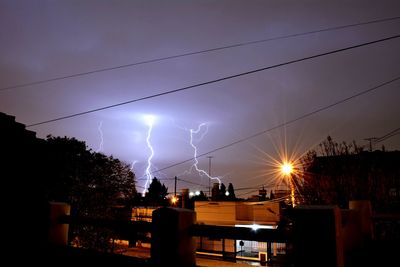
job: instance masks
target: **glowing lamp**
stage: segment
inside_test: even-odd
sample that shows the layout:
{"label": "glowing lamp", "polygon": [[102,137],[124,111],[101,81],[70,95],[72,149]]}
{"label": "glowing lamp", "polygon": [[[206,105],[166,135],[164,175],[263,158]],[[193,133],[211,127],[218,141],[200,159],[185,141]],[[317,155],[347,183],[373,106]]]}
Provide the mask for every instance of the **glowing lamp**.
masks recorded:
{"label": "glowing lamp", "polygon": [[281,169],[282,173],[286,175],[290,175],[292,173],[293,169],[293,168],[292,164],[288,163],[284,163],[281,167]]}

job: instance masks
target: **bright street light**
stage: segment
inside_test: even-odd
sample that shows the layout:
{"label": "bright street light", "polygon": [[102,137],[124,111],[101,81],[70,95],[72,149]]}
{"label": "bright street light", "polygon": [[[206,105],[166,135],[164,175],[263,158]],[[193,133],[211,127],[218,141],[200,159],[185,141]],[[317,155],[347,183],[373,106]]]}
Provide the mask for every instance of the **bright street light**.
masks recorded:
{"label": "bright street light", "polygon": [[177,203],[178,199],[176,196],[173,196],[171,199],[172,204],[175,205]]}
{"label": "bright street light", "polygon": [[281,169],[282,173],[285,175],[290,175],[293,171],[293,165],[290,163],[286,162],[282,164]]}

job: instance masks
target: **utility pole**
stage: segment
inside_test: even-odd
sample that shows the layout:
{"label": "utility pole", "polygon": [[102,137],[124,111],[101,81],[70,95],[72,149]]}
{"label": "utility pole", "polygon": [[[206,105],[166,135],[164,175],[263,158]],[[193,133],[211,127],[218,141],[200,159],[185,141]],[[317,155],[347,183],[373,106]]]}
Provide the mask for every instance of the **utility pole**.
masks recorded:
{"label": "utility pole", "polygon": [[207,157],[209,160],[209,166],[208,170],[209,180],[209,197],[211,197],[211,177],[210,179],[211,175],[211,158],[212,160],[213,156],[207,156]]}
{"label": "utility pole", "polygon": [[176,194],[177,184],[177,176],[175,176],[174,181],[175,179],[174,193],[175,198],[177,194],[177,192]]}
{"label": "utility pole", "polygon": [[379,138],[373,137],[369,137],[371,138],[366,138],[363,140],[369,141],[369,151],[372,152],[372,142],[377,140]]}

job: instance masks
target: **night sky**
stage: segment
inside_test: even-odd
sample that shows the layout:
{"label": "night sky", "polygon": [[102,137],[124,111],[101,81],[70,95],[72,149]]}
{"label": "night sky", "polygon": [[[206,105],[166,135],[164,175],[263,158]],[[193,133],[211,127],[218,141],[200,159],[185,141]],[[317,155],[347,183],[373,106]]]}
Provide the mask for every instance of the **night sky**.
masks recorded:
{"label": "night sky", "polygon": [[[240,0],[146,1],[16,1],[0,0],[0,111],[15,116],[17,121],[25,124],[42,139],[49,135],[74,137],[85,142],[92,150],[116,157],[132,165],[138,181],[137,189],[142,192],[146,179],[147,158],[152,155],[147,142],[154,150],[151,169],[157,177],[173,192],[173,177],[178,175],[178,190],[185,188],[208,191],[208,178],[192,169],[194,149],[190,142],[191,131],[198,156],[198,167],[220,178],[225,185],[233,183],[238,196],[254,194],[261,184],[272,190],[277,185],[274,161],[280,161],[284,155],[295,159],[316,146],[329,135],[336,141],[355,142],[369,149],[367,138],[383,136],[400,127],[400,79],[400,37],[298,62],[283,65],[215,82],[216,80],[398,35],[400,30],[400,1],[366,0],[262,1]],[[375,149],[400,150],[400,133],[374,145]],[[135,100],[141,98],[147,99],[77,116],[36,125],[42,122]],[[151,137],[147,138],[151,115],[153,120]],[[187,89],[167,94],[163,93],[187,87]]]}

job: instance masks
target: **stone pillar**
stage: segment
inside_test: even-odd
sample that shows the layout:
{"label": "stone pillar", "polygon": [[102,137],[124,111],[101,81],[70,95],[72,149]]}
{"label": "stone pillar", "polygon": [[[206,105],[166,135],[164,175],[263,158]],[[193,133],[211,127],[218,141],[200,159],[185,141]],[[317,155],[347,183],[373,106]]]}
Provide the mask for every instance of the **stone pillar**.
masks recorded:
{"label": "stone pillar", "polygon": [[292,210],[293,228],[293,249],[292,254],[295,267],[344,267],[343,243],[341,224],[341,213],[339,207],[329,206],[298,206]]}
{"label": "stone pillar", "polygon": [[194,238],[190,235],[189,230],[196,220],[196,215],[194,211],[186,209],[165,207],[157,209],[153,212],[152,216],[151,261],[157,266],[196,267],[195,248],[195,243]]}
{"label": "stone pillar", "polygon": [[69,224],[60,223],[60,219],[62,216],[66,216],[70,215],[70,205],[66,203],[54,202],[50,202],[49,205],[50,209],[49,210],[50,221],[48,237],[49,243],[50,245],[61,246],[68,246],[68,238]]}
{"label": "stone pillar", "polygon": [[359,213],[355,210],[347,209],[343,209],[345,210],[341,210],[342,220],[342,226],[343,246],[345,255],[350,252],[360,249],[363,245],[363,239],[361,225],[361,218]]}

